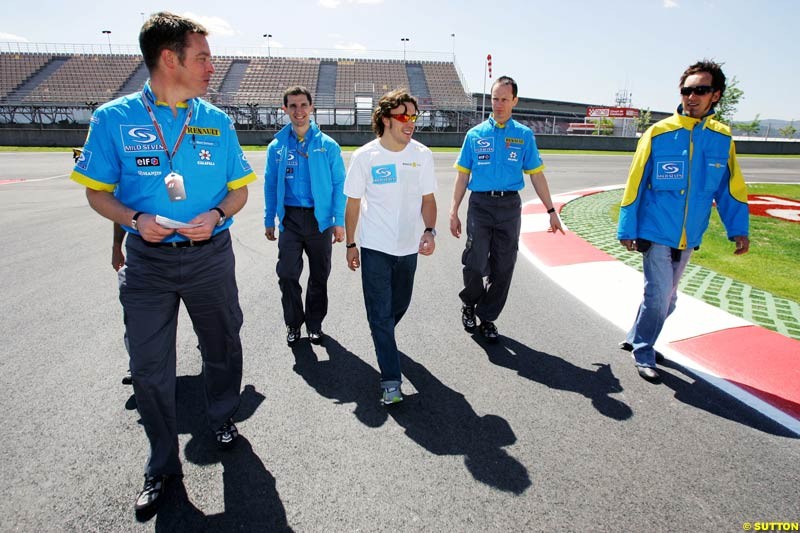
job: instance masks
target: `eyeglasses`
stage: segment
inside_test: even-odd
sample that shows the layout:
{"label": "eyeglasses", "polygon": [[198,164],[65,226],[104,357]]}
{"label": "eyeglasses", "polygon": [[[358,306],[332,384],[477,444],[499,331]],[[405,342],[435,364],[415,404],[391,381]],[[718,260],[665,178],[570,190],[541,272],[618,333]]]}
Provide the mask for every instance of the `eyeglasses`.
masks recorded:
{"label": "eyeglasses", "polygon": [[714,91],[714,87],[707,85],[701,85],[699,86],[688,86],[680,88],[680,94],[684,96],[688,96],[693,93],[699,96],[705,95],[710,93]]}
{"label": "eyeglasses", "polygon": [[410,122],[415,123],[419,117],[418,113],[414,115],[404,114],[389,114],[390,117],[395,119],[402,123]]}

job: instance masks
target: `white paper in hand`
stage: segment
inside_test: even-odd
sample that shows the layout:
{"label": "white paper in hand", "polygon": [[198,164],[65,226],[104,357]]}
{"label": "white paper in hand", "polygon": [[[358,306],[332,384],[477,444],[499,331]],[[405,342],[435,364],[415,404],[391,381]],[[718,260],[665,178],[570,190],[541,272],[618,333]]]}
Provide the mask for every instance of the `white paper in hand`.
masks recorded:
{"label": "white paper in hand", "polygon": [[155,219],[157,224],[165,228],[172,229],[178,229],[193,228],[198,227],[202,224],[189,224],[181,222],[164,217],[160,215],[156,215]]}

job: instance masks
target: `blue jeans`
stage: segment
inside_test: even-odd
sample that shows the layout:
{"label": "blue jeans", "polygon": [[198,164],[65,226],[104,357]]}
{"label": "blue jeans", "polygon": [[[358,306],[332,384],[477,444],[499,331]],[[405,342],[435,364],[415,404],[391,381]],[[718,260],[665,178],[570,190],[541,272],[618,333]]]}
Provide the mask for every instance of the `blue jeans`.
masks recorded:
{"label": "blue jeans", "polygon": [[648,251],[643,254],[644,286],[644,295],[632,328],[627,334],[626,341],[632,345],[637,367],[656,367],[654,346],[667,318],[675,309],[678,284],[692,253],[691,249],[682,251],[680,261],[672,261],[671,248],[660,244],[652,243]]}
{"label": "blue jeans", "polygon": [[395,328],[406,312],[410,304],[417,261],[417,254],[398,257],[374,250],[362,248],[360,254],[362,274],[362,285],[367,316],[381,374],[381,387],[399,386],[401,382],[400,360],[395,339]]}

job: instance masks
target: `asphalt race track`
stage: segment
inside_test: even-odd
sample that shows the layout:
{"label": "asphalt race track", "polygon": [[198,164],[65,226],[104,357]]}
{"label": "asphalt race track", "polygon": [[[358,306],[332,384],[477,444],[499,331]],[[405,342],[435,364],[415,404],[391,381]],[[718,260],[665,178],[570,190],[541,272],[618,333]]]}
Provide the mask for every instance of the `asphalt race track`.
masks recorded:
{"label": "asphalt race track", "polygon": [[[520,256],[508,305],[497,323],[502,343],[492,346],[464,332],[460,323],[460,256],[464,242],[449,235],[448,218],[456,154],[436,154],[439,213],[437,248],[433,257],[420,257],[412,306],[398,328],[398,344],[403,354],[406,401],[388,410],[378,405],[378,372],[364,311],[359,274],[346,269],[343,246],[335,245],[325,346],[313,346],[303,339],[293,350],[286,347],[275,267],[278,246],[263,237],[263,180],[251,186],[249,202],[232,227],[242,310],[245,359],[242,404],[236,420],[243,437],[232,452],[219,453],[205,424],[199,358],[190,321],[182,310],[178,338],[178,411],[185,479],[170,485],[161,513],[146,523],[136,522],[133,508],[148,450],[130,387],[119,384],[127,365],[116,277],[110,265],[111,224],[89,209],[82,188],[69,180],[71,153],[0,153],[0,398],[3,447],[0,531],[528,531],[742,531],[746,522],[800,522],[800,441],[794,434],[674,364],[664,367],[664,384],[654,386],[639,378],[628,354],[616,349],[623,332],[567,293]],[[624,183],[630,156],[544,156],[553,193]],[[747,181],[800,182],[800,159],[740,159]],[[247,154],[258,175],[263,176],[264,152]],[[528,183],[522,201],[536,197]]]}

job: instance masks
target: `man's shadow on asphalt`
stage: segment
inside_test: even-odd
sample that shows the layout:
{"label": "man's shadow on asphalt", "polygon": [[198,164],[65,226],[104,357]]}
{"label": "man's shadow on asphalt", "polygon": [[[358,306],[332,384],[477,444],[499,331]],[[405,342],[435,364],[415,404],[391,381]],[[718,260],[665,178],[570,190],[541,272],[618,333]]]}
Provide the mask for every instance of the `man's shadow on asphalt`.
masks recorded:
{"label": "man's shadow on asphalt", "polygon": [[486,353],[491,363],[517,372],[520,376],[554,389],[577,393],[589,399],[596,410],[605,416],[618,421],[627,420],[634,415],[629,405],[609,395],[623,391],[619,380],[612,372],[610,364],[604,363],[594,363],[595,369],[591,370],[582,368],[553,355],[532,349],[507,336],[500,336],[497,343],[489,343],[477,333],[472,338]]}
{"label": "man's shadow on asphalt", "polygon": [[[746,404],[718,389],[695,374],[690,370],[671,360],[666,360],[659,365],[663,368],[660,372],[662,384],[673,390],[675,399],[681,402],[714,415],[751,428],[773,435],[795,439],[800,438],[795,433],[765,416]],[[663,371],[668,368],[674,372]],[[682,378],[679,373],[684,375],[687,379]],[[734,382],[735,385],[742,385]]]}
{"label": "man's shadow on asphalt", "polygon": [[301,342],[293,348],[295,359],[294,371],[321,395],[342,404],[355,403],[354,415],[367,427],[380,427],[390,416],[402,427],[409,438],[435,455],[463,455],[465,465],[476,480],[503,491],[521,495],[531,484],[527,469],[502,448],[516,442],[516,436],[506,420],[496,415],[478,416],[462,394],[447,387],[420,364],[401,352],[401,368],[406,379],[419,393],[407,395],[402,403],[386,407],[380,405],[378,384],[380,373],[328,335],[323,344],[329,356],[329,361],[319,361],[309,343]]}
{"label": "man's shadow on asphalt", "polygon": [[[158,511],[155,527],[156,531],[291,531],[287,523],[286,513],[276,488],[275,480],[255,453],[247,439],[240,435],[234,448],[228,451],[217,450],[215,438],[207,425],[203,376],[178,376],[176,388],[178,433],[192,435],[184,450],[187,461],[199,465],[208,465],[220,463],[223,467],[224,501],[224,512],[207,516],[189,500],[182,478],[169,480]],[[247,384],[242,392],[240,406],[233,420],[238,423],[251,417],[266,397]]]}

